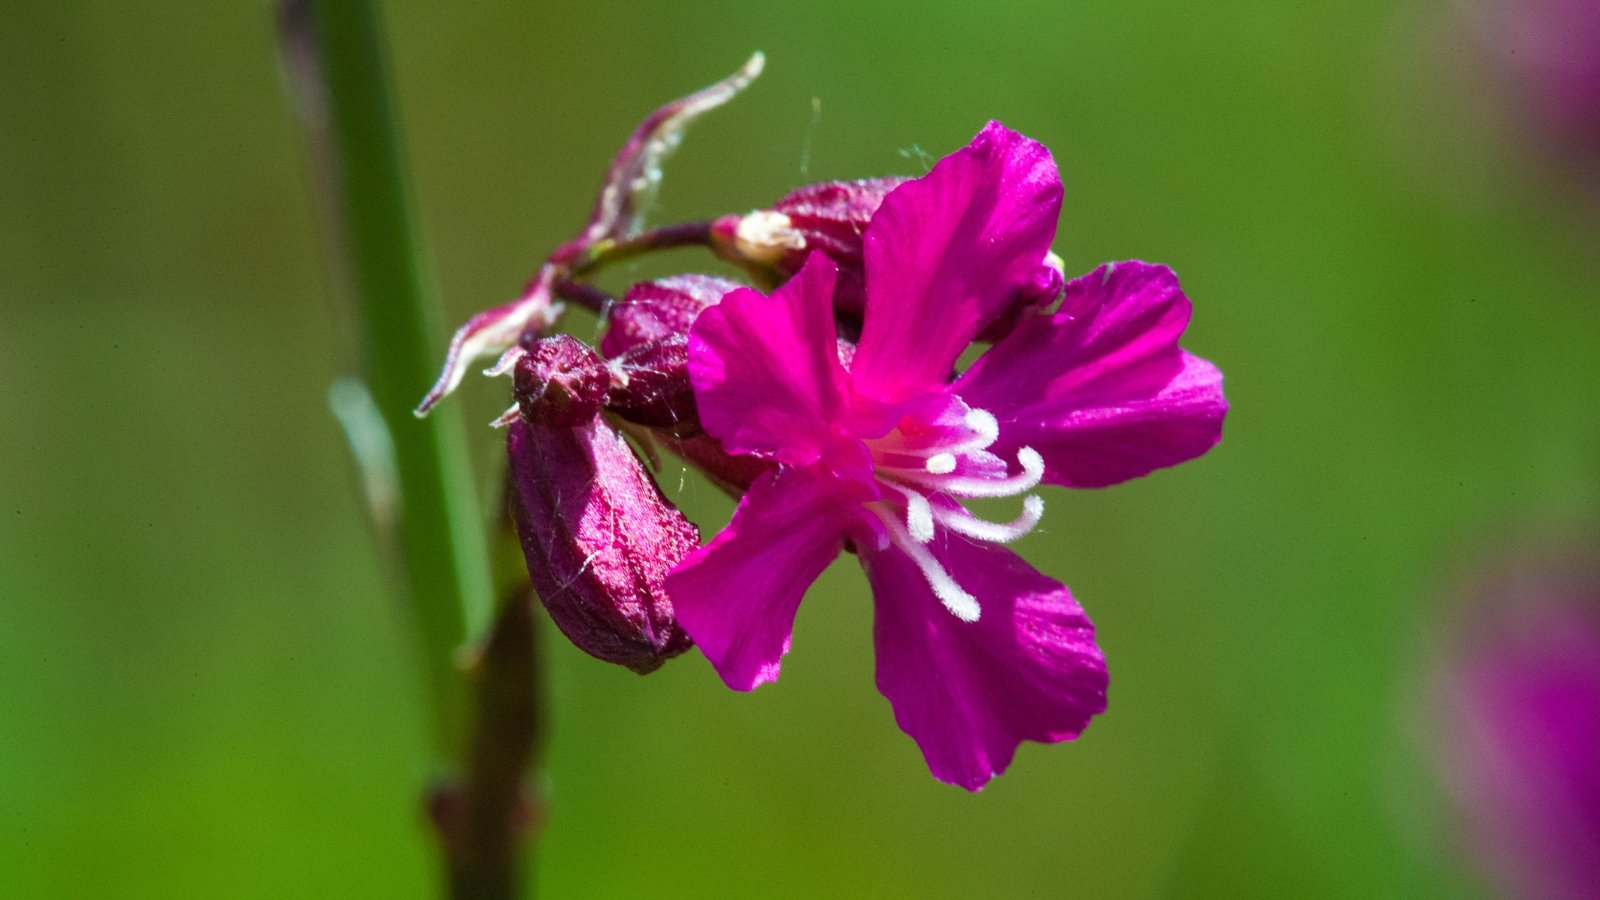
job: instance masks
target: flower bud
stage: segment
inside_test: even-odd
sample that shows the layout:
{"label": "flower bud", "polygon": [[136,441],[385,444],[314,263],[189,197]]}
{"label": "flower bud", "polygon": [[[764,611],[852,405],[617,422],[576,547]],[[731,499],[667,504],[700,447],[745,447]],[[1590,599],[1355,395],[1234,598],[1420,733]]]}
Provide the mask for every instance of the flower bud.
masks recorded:
{"label": "flower bud", "polygon": [[724,257],[759,274],[784,280],[798,273],[811,251],[822,250],[837,264],[839,271],[835,289],[835,307],[841,313],[858,314],[863,310],[864,292],[862,234],[885,196],[907,178],[894,176],[853,181],[820,183],[802,187],[781,198],[771,209],[720,219],[713,226],[713,248]]}
{"label": "flower bud", "polygon": [[678,625],[662,585],[667,572],[698,546],[698,530],[666,499],[624,439],[598,414],[609,376],[597,355],[574,339],[558,337],[540,340],[517,366],[517,396],[522,415],[508,429],[508,448],[516,505],[515,518],[531,581],[555,623],[577,647],[596,657],[646,674],[692,645]]}
{"label": "flower bud", "polygon": [[687,338],[680,335],[637,345],[612,361],[612,381],[606,404],[610,410],[629,422],[687,437],[701,433],[695,396],[687,368]]}
{"label": "flower bud", "polygon": [[601,353],[608,359],[614,359],[634,347],[644,343],[686,336],[695,318],[703,309],[718,302],[727,293],[740,287],[737,283],[713,276],[685,274],[633,285],[618,302],[612,305],[606,316],[606,332],[600,344]]}
{"label": "flower bud", "polygon": [[572,426],[584,424],[598,416],[610,384],[610,374],[605,364],[593,350],[571,336],[563,334],[536,339],[516,364],[514,372],[514,393],[522,418],[529,423]]}

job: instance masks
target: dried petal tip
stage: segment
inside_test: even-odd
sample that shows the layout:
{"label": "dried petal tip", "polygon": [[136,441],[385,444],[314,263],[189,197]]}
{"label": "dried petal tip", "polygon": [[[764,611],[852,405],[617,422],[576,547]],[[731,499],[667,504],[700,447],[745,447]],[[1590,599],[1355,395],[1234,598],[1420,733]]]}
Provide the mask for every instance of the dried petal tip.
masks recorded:
{"label": "dried petal tip", "polygon": [[646,674],[692,645],[678,624],[663,585],[666,574],[698,545],[698,531],[663,495],[625,441],[602,417],[575,428],[520,420],[508,429],[508,449],[516,501],[516,525],[533,585],[556,625],[577,647],[595,657]]}
{"label": "dried petal tip", "polygon": [[741,68],[726,78],[694,93],[668,103],[651,113],[636,129],[612,161],[581,242],[587,244],[606,238],[631,236],[637,232],[652,198],[660,183],[662,162],[678,147],[687,128],[702,115],[727,103],[750,85],[764,68],[764,55],[757,50]]}
{"label": "dried petal tip", "polygon": [[606,365],[592,349],[566,334],[537,339],[517,362],[514,374],[514,394],[523,419],[531,423],[561,426],[574,426],[586,424],[598,416],[611,382]]}

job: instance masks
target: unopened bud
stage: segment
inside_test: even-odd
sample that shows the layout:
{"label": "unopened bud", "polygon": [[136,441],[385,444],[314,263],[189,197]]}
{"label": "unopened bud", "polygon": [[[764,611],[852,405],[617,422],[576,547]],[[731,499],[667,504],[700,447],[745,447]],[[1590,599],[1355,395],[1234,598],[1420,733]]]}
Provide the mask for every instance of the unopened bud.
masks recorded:
{"label": "unopened bud", "polygon": [[523,419],[530,423],[553,426],[572,426],[587,423],[598,415],[610,386],[610,374],[603,360],[588,346],[567,334],[538,338],[517,362],[514,371],[514,394]]}
{"label": "unopened bud", "polygon": [[727,293],[742,286],[729,280],[706,275],[686,274],[633,285],[606,313],[606,333],[600,344],[601,351],[607,359],[616,358],[631,348],[645,343],[686,336],[694,320],[703,309],[717,303]]}
{"label": "unopened bud", "polygon": [[[665,575],[698,545],[698,530],[667,500],[622,436],[599,415],[591,377],[549,382],[543,391],[532,390],[537,362],[518,363],[518,395],[524,416],[508,428],[508,451],[516,500],[516,525],[533,585],[556,624],[571,641],[586,653],[646,674],[692,645],[678,625],[663,587]],[[593,409],[589,419],[575,424],[567,420],[582,409]]]}
{"label": "unopened bud", "polygon": [[606,403],[609,409],[627,421],[686,437],[701,433],[693,387],[688,374],[687,339],[680,335],[666,339],[637,345],[611,361],[613,377]]}
{"label": "unopened bud", "polygon": [[764,266],[779,266],[785,258],[793,254],[801,254],[809,248],[804,234],[795,228],[789,216],[774,210],[757,210],[745,215],[723,217],[713,223],[713,235],[718,247],[725,248],[724,255],[730,256],[743,263]]}
{"label": "unopened bud", "polygon": [[859,314],[863,309],[864,287],[862,256],[862,235],[884,197],[907,179],[900,176],[818,184],[801,187],[782,198],[770,209],[718,220],[713,227],[713,248],[724,257],[755,272],[782,280],[797,274],[812,251],[823,251],[838,265],[839,273],[835,289],[835,307],[844,314]]}

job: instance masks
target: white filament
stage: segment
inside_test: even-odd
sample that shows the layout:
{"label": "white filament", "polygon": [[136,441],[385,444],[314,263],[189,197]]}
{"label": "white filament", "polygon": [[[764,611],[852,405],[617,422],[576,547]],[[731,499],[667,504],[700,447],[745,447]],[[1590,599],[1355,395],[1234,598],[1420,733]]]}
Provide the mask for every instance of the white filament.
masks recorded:
{"label": "white filament", "polygon": [[935,534],[934,527],[935,514],[931,502],[926,495],[916,490],[891,483],[887,485],[900,493],[907,501],[906,517],[906,529],[910,537],[918,543],[930,543]]}
{"label": "white filament", "polygon": [[934,515],[931,503],[926,496],[912,491],[908,496],[907,519],[907,528],[910,535],[916,542],[924,544],[930,542],[934,536]]}
{"label": "white filament", "polygon": [[1044,471],[1044,464],[1041,456],[1029,446],[1018,450],[1017,458],[1022,471],[1016,475],[1003,478],[990,479],[926,474],[904,471],[902,477],[921,486],[955,496],[969,498],[990,498],[1014,496],[1033,489],[1041,482]]}
{"label": "white filament", "polygon": [[960,587],[932,554],[925,545],[916,541],[890,511],[874,508],[874,512],[884,523],[889,533],[891,543],[907,555],[916,564],[935,595],[948,610],[959,619],[966,622],[978,622],[981,611],[975,597]]}
{"label": "white filament", "polygon": [[958,448],[956,452],[963,452],[969,449],[982,449],[986,448],[999,438],[999,427],[997,419],[988,411],[972,407],[963,418],[964,423],[976,433],[982,440],[982,445],[972,447],[962,446]]}
{"label": "white filament", "polygon": [[[914,562],[937,598],[954,615],[965,622],[977,622],[981,610],[975,597],[959,585],[933,553],[931,546],[941,527],[964,538],[991,544],[1009,543],[1030,532],[1041,520],[1045,503],[1034,494],[1023,498],[1021,514],[1009,522],[992,522],[979,518],[949,498],[1000,498],[1024,494],[1041,484],[1045,469],[1043,457],[1031,447],[1018,448],[1016,456],[1020,471],[1007,476],[1003,469],[992,478],[976,474],[994,470],[997,458],[985,451],[998,440],[1000,430],[997,418],[983,409],[968,409],[962,418],[967,430],[952,441],[915,447],[905,447],[905,435],[897,431],[870,444],[877,459],[878,484],[904,497],[904,512],[888,499],[868,506],[885,524],[886,543],[901,551]],[[964,460],[969,464],[965,474],[956,474]],[[921,458],[921,467],[906,460]]]}
{"label": "white filament", "polygon": [[933,509],[934,519],[940,524],[958,533],[978,540],[995,543],[1009,543],[1029,533],[1041,520],[1044,507],[1043,500],[1037,494],[1024,497],[1022,514],[1009,523],[996,523],[977,518],[963,508],[952,509],[941,507]]}

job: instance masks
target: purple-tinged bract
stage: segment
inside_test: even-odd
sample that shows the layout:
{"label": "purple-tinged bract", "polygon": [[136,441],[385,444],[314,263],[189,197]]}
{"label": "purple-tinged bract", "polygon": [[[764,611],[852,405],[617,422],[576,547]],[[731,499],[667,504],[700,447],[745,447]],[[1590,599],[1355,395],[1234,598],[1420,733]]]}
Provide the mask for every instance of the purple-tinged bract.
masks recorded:
{"label": "purple-tinged bract", "polygon": [[[1034,309],[963,374],[953,370],[968,345],[1040,289],[1060,208],[1062,184],[1045,147],[992,122],[970,144],[885,195],[865,230],[862,245],[865,308],[859,344],[847,363],[841,356],[833,307],[838,267],[826,254],[810,253],[798,275],[768,296],[742,288],[700,314],[689,333],[688,360],[702,426],[726,451],[773,466],[754,480],[725,529],[676,569],[666,580],[679,620],[730,687],[745,691],[776,678],[803,592],[849,541],[874,587],[877,683],[937,777],[975,791],[1008,766],[1019,742],[1072,740],[1105,708],[1106,670],[1091,624],[1066,587],[1039,573],[1002,545],[1030,531],[1043,513],[1040,483],[1099,487],[1201,455],[1218,440],[1226,406],[1217,369],[1177,347],[1191,307],[1170,270],[1142,263],[1108,265],[1067,285],[1061,310]],[[966,499],[1023,496],[1016,520],[1000,523],[980,519],[962,504]]]}

